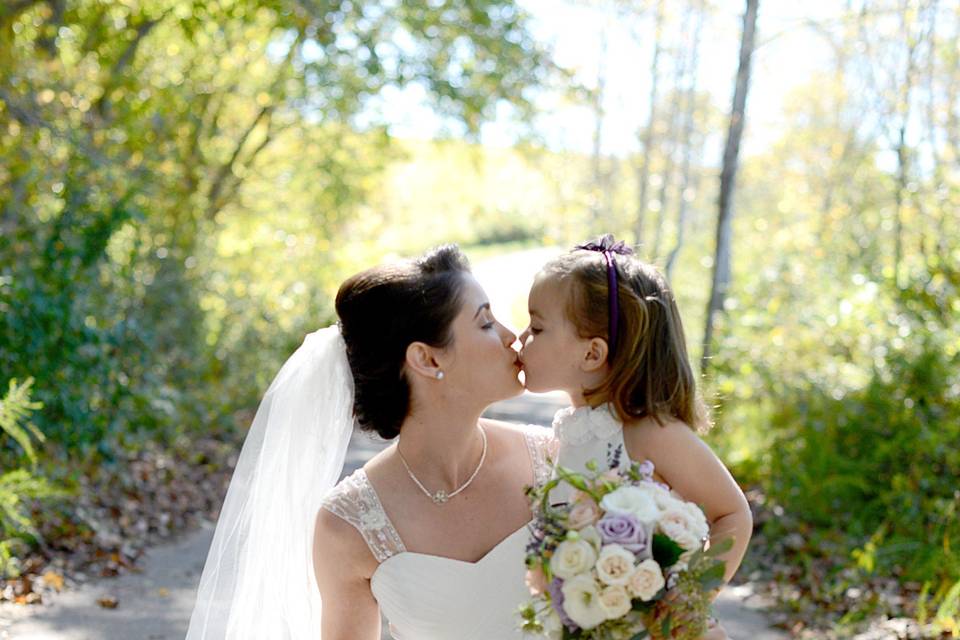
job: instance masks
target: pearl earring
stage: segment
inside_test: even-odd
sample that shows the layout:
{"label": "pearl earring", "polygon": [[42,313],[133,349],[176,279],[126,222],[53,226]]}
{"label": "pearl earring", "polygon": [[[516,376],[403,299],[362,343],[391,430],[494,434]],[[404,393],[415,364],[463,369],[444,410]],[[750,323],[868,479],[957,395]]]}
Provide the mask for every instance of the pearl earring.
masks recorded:
{"label": "pearl earring", "polygon": [[438,380],[442,380],[444,377],[444,372],[439,370],[436,373],[436,379]]}

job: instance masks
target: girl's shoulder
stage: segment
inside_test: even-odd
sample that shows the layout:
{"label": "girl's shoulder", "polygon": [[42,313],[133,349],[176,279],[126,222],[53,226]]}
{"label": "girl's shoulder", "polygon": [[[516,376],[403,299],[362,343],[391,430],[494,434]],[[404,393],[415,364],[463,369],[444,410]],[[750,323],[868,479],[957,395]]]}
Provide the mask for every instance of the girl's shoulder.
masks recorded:
{"label": "girl's shoulder", "polygon": [[655,460],[665,455],[672,455],[690,447],[704,446],[695,429],[683,421],[671,416],[660,417],[658,420],[651,416],[646,417],[633,419],[624,424],[623,435],[627,449],[633,459],[648,459]]}

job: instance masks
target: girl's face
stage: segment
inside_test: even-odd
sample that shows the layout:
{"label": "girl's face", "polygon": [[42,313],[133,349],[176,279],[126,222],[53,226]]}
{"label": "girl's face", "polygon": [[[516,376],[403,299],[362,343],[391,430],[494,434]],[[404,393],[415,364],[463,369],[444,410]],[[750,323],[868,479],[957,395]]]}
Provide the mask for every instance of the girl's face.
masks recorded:
{"label": "girl's face", "polygon": [[544,392],[556,390],[563,390],[573,395],[582,391],[586,377],[582,367],[584,356],[589,347],[590,339],[581,339],[564,311],[567,293],[564,286],[554,278],[547,276],[537,276],[528,298],[530,324],[520,336],[521,347],[520,356],[524,371],[526,388],[533,392]]}
{"label": "girl's face", "polygon": [[485,405],[518,395],[524,389],[518,378],[520,369],[517,352],[512,348],[517,336],[497,321],[492,312],[485,292],[472,275],[465,275],[462,307],[452,326],[453,343],[443,357],[444,382],[453,393],[461,392],[475,401]]}

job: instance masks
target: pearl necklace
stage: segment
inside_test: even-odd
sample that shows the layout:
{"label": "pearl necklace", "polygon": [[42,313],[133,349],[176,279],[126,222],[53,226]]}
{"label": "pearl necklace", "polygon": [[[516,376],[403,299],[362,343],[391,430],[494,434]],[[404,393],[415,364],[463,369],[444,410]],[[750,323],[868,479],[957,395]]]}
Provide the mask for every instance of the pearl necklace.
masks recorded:
{"label": "pearl necklace", "polygon": [[414,474],[399,449],[399,442],[396,450],[409,476],[425,495],[438,505],[446,503],[449,499],[455,496],[467,488],[475,478],[479,472],[484,462],[487,452],[487,438],[484,429],[478,424],[482,440],[482,451],[480,460],[476,468],[470,477],[458,488],[452,492],[448,493],[442,489],[434,493],[427,490]]}

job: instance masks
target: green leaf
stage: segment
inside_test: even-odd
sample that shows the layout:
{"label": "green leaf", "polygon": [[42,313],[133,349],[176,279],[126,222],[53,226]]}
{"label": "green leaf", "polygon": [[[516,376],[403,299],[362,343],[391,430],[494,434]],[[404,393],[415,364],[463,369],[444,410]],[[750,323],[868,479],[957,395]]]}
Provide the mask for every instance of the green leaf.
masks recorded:
{"label": "green leaf", "polygon": [[644,640],[650,636],[649,632],[645,628],[644,630],[636,634],[629,639],[631,640]]}
{"label": "green leaf", "polygon": [[700,583],[704,590],[709,591],[720,588],[724,584],[725,564],[721,562],[717,562],[702,573],[699,579]]}
{"label": "green leaf", "polygon": [[730,551],[733,547],[734,542],[733,538],[726,538],[721,541],[716,543],[711,542],[711,546],[704,553],[709,557],[714,558],[720,555],[722,555]]}
{"label": "green leaf", "polygon": [[668,614],[661,624],[661,633],[664,638],[669,638],[672,626],[672,615],[668,613]]}
{"label": "green leaf", "polygon": [[652,548],[653,557],[661,567],[665,569],[675,564],[683,553],[683,548],[678,544],[667,536],[663,534],[654,534]]}

